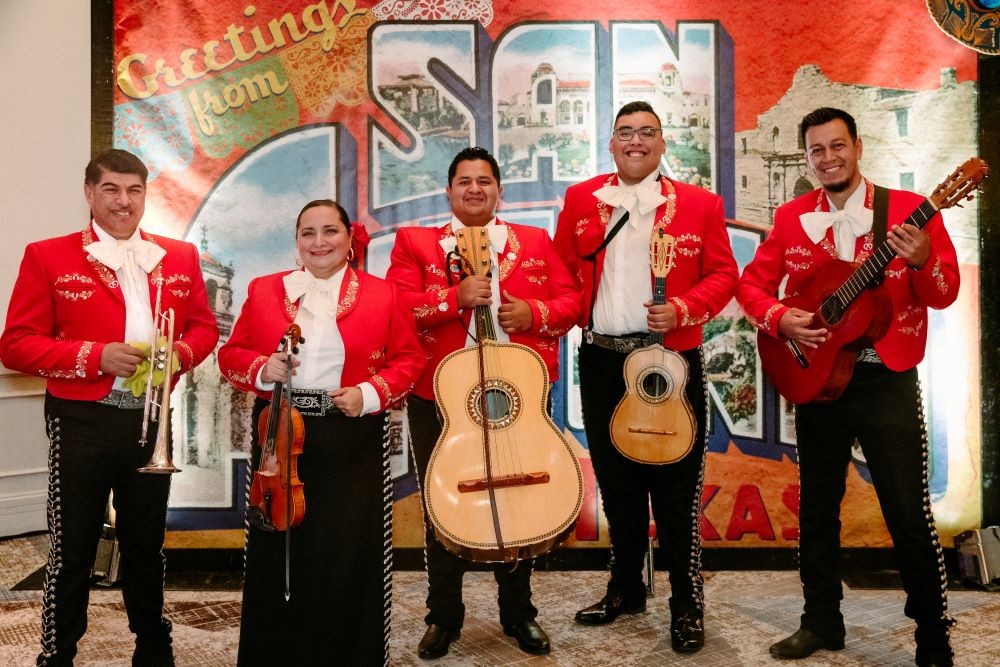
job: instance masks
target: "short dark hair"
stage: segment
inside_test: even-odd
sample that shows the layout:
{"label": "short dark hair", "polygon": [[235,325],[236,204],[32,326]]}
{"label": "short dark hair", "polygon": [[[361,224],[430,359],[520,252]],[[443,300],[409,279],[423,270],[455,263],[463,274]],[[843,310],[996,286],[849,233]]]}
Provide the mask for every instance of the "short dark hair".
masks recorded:
{"label": "short dark hair", "polygon": [[496,159],[484,148],[476,146],[466,148],[460,151],[455,157],[451,163],[448,170],[448,186],[450,186],[455,175],[459,164],[464,161],[476,161],[480,160],[488,162],[498,185],[501,183],[500,170]]}
{"label": "short dark hair", "polygon": [[652,114],[657,120],[658,124],[662,125],[662,121],[651,105],[644,101],[633,101],[621,107],[615,117],[614,125],[616,125],[618,120],[623,116],[641,112],[646,112]]}
{"label": "short dark hair", "polygon": [[297,234],[302,216],[307,210],[321,206],[331,208],[337,211],[343,224],[350,234],[352,231],[350,219],[345,209],[337,201],[330,199],[317,199],[309,202],[302,208],[297,217],[295,230]]}
{"label": "short dark hair", "polygon": [[809,128],[825,124],[838,119],[843,121],[847,127],[849,134],[854,142],[858,138],[856,122],[852,115],[845,111],[840,109],[828,107],[822,107],[816,109],[803,117],[799,127],[799,137],[803,146],[806,146],[806,132]]}
{"label": "short dark hair", "polygon": [[98,184],[104,171],[117,173],[139,175],[144,186],[148,177],[148,167],[136,156],[128,151],[120,149],[110,149],[92,158],[85,169],[85,183],[89,185]]}

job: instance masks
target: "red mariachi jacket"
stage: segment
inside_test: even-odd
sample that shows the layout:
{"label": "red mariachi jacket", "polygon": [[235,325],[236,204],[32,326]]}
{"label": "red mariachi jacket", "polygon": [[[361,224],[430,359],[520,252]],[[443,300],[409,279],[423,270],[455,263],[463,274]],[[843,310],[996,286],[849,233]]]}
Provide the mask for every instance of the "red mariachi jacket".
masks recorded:
{"label": "red mariachi jacket", "polygon": [[[400,403],[410,391],[424,364],[412,321],[398,304],[395,292],[386,281],[348,266],[343,280],[336,317],[337,325],[345,346],[345,357],[341,385],[354,386],[367,381],[378,391],[383,411]],[[248,295],[228,341],[219,348],[218,360],[223,376],[238,389],[270,399],[270,392],[257,391],[255,383],[258,372],[279,345],[290,324],[294,321],[300,302],[292,303],[288,299],[282,279],[288,271],[256,278],[249,283]]]}
{"label": "red mariachi jacket", "polygon": [[[665,224],[665,232],[675,237],[677,243],[674,267],[667,278],[667,300],[675,305],[678,315],[678,328],[664,335],[664,347],[680,351],[700,346],[702,339],[701,327],[729,302],[738,279],[738,270],[725,226],[722,198],[703,189],[661,177],[661,192],[669,199],[656,210],[653,229]],[[617,174],[603,174],[568,188],[563,209],[559,216],[554,245],[577,281],[580,310],[579,326],[589,326],[595,286],[600,284],[606,250],[600,252],[593,262],[582,259],[603,243],[613,209],[592,194],[603,186],[619,184]],[[649,261],[644,256],[636,261]]]}
{"label": "red mariachi jacket", "polygon": [[[5,330],[0,340],[0,359],[7,368],[47,377],[47,391],[60,398],[78,400],[97,400],[109,394],[116,377],[98,372],[102,350],[108,342],[123,342],[126,315],[124,297],[115,273],[89,255],[83,248],[97,240],[89,224],[84,231],[28,244],[11,297]],[[215,318],[208,304],[198,251],[193,244],[141,232],[141,237],[162,247],[167,254],[148,276],[151,307],[155,307],[157,286],[162,284],[161,312],[173,307],[175,316],[175,347],[179,352],[182,371],[188,371],[202,361],[214,348],[219,336]]]}
{"label": "red mariachi jacket", "polygon": [[[387,277],[399,290],[404,307],[413,313],[420,340],[428,363],[414,390],[416,395],[433,401],[433,376],[441,360],[450,353],[465,346],[472,310],[459,311],[457,293],[460,276],[447,265],[440,241],[453,235],[450,223],[440,227],[411,227],[398,229]],[[499,289],[528,302],[532,312],[532,324],[530,332],[510,334],[511,342],[525,345],[536,351],[546,363],[550,381],[558,379],[558,341],[574,324],[578,316],[577,297],[572,279],[544,229],[496,221],[508,227],[507,246],[499,255]],[[502,294],[493,296],[504,302]]]}
{"label": "red mariachi jacket", "polygon": [[[821,242],[814,245],[803,229],[798,216],[816,210],[829,211],[829,203],[822,189],[816,189],[777,208],[774,226],[766,240],[760,245],[752,262],[745,268],[737,290],[737,299],[749,318],[757,327],[773,336],[778,336],[778,323],[788,309],[775,298],[780,283],[787,274],[786,295],[795,295],[803,284],[825,263],[838,258],[832,228]],[[891,297],[893,316],[888,333],[873,346],[888,368],[897,371],[913,368],[924,356],[927,332],[927,307],[941,309],[951,304],[957,297],[960,281],[955,249],[939,214],[933,217],[923,229],[930,235],[931,254],[925,266],[918,270],[910,269],[903,259],[895,258],[887,265],[883,287]],[[890,189],[888,216],[889,228],[904,221],[925,199],[918,194]],[[873,252],[873,233],[869,232],[856,240],[855,262],[864,262]],[[865,205],[871,209],[873,188],[869,182]]]}

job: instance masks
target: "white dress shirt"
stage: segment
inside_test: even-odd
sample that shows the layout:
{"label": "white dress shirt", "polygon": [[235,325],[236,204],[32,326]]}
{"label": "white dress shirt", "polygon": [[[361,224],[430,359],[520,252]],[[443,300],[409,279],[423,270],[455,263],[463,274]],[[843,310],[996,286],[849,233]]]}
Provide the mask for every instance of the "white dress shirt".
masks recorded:
{"label": "white dress shirt", "polygon": [[[504,225],[498,225],[495,217],[484,226],[488,233],[490,241],[490,256],[492,265],[490,279],[490,286],[492,295],[490,307],[495,333],[495,340],[502,342],[509,342],[509,336],[498,324],[498,311],[501,300],[501,295],[499,283],[499,253],[503,251],[507,244],[508,228]],[[456,250],[456,238],[449,237],[441,240],[440,244],[447,258],[448,253]],[[474,316],[470,323],[470,336],[466,337],[466,348],[476,344],[476,321]],[[451,227],[454,232],[467,226],[453,216],[451,222]]]}
{"label": "white dress shirt", "polygon": [[[607,335],[620,335],[648,331],[646,302],[652,300],[652,290],[649,259],[651,237],[656,210],[653,202],[662,203],[665,199],[662,194],[657,171],[653,171],[641,182],[633,186],[625,185],[618,186],[627,193],[629,189],[637,190],[635,198],[625,197],[632,201],[629,219],[605,249],[602,273],[593,310],[592,327],[595,332]],[[607,235],[628,209],[624,206],[615,206],[606,231]],[[594,194],[602,199],[602,188]],[[608,197],[619,202],[621,197]]]}
{"label": "white dress shirt", "polygon": [[[345,345],[336,320],[336,308],[346,271],[346,265],[327,279],[316,278],[306,271],[296,271],[285,276],[284,282],[289,300],[294,303],[302,298],[294,322],[299,325],[304,342],[300,344],[298,358],[301,363],[289,381],[293,389],[320,389],[329,391],[340,388],[345,358]],[[357,385],[363,396],[362,416],[376,412],[381,408],[381,400],[375,388],[368,381]],[[263,366],[257,374],[256,387],[263,391],[272,391],[274,382],[262,382]],[[331,295],[333,307],[329,307]]]}
{"label": "white dress shirt", "polygon": [[[129,255],[124,264],[113,270],[121,287],[125,303],[126,318],[123,341],[129,343],[139,342],[150,343],[155,331],[147,271],[135,263],[134,259]],[[116,239],[95,223],[91,225],[99,242],[115,243]],[[116,377],[113,389],[123,390],[123,381],[128,378]],[[138,227],[127,241],[142,241]]]}

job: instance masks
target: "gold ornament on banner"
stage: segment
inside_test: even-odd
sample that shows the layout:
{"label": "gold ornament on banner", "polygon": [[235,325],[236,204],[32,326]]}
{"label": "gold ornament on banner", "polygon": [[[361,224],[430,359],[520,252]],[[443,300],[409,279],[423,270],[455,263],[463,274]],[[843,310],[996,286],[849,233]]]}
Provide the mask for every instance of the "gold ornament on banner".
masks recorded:
{"label": "gold ornament on banner", "polygon": [[928,10],[932,18],[945,33],[962,44],[979,52],[990,55],[1000,54],[1000,0],[926,0]]}

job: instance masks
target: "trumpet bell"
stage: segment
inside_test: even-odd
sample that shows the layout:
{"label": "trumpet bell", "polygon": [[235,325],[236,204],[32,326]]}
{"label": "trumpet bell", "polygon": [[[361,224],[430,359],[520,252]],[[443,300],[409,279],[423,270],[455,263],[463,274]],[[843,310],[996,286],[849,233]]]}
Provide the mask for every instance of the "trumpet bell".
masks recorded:
{"label": "trumpet bell", "polygon": [[182,471],[176,467],[173,463],[171,455],[171,448],[168,442],[165,446],[161,446],[159,439],[150,459],[146,465],[138,469],[139,473],[160,474],[170,474]]}
{"label": "trumpet bell", "polygon": [[[172,308],[162,315],[159,311],[159,293],[158,293],[155,331],[151,348],[151,365],[147,387],[144,414],[144,419],[140,446],[145,446],[151,420],[157,420],[156,444],[149,460],[145,466],[138,468],[138,472],[152,474],[170,474],[182,471],[173,465],[170,436],[170,398],[173,355],[174,327],[174,312]],[[163,371],[162,383],[156,387],[152,386],[153,366]],[[160,338],[164,333],[162,327],[166,327],[166,342],[160,351],[156,349]]]}

